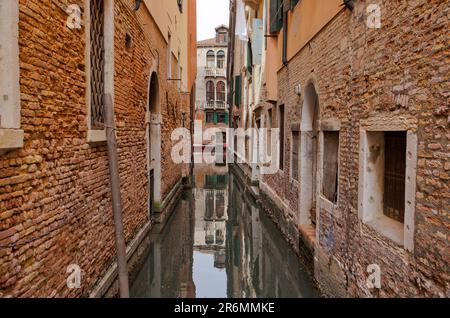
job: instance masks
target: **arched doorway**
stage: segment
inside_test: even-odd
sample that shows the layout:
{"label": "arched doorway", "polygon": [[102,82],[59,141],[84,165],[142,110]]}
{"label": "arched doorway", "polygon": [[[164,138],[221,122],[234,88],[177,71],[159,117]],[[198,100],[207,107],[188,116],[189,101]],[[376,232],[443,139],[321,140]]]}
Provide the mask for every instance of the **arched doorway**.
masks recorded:
{"label": "arched doorway", "polygon": [[155,212],[160,212],[155,209],[159,204],[161,200],[161,163],[160,165],[161,157],[161,129],[160,125],[161,121],[161,115],[159,93],[159,87],[158,78],[156,72],[152,72],[150,77],[148,93],[147,114],[147,129],[148,165],[148,191],[149,195],[148,199],[150,216]]}
{"label": "arched doorway", "polygon": [[318,125],[319,113],[319,105],[318,96],[314,85],[311,81],[305,88],[305,96],[301,114],[301,139],[300,162],[300,190],[299,207],[300,213],[299,217],[301,225],[316,225],[317,179],[317,173],[318,169],[317,160],[318,149],[319,129]]}

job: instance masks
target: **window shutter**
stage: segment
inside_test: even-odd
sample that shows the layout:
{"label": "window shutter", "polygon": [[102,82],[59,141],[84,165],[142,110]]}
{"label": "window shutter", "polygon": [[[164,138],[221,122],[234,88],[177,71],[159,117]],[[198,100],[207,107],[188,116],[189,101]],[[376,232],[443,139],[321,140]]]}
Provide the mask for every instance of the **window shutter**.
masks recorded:
{"label": "window shutter", "polygon": [[270,22],[270,27],[269,29],[270,33],[276,33],[281,30],[283,22],[283,12],[282,8],[283,4],[282,5],[283,0],[270,0],[270,19],[269,24]]}
{"label": "window shutter", "polygon": [[250,41],[249,40],[247,47],[247,61],[246,66],[247,64],[247,70],[250,75],[252,74],[252,68],[253,64],[252,57],[252,45]]}
{"label": "window shutter", "polygon": [[214,124],[216,125],[218,122],[218,115],[216,111],[214,114]]}
{"label": "window shutter", "polygon": [[242,80],[242,76],[240,75],[236,76],[235,77],[235,104],[236,106],[240,106],[241,104],[241,92]]}
{"label": "window shutter", "polygon": [[225,124],[227,124],[228,126],[229,122],[229,113],[227,113],[229,112],[225,113]]}

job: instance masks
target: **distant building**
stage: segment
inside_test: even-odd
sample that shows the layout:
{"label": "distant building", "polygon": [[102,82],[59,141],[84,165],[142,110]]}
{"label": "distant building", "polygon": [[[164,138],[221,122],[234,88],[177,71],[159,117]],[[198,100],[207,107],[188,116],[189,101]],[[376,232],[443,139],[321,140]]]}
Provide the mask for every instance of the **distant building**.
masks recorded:
{"label": "distant building", "polygon": [[[216,37],[198,42],[197,45],[197,70],[198,74],[196,84],[196,96],[195,119],[203,122],[203,129],[215,127],[220,128],[227,128],[229,119],[226,109],[228,88],[226,79],[228,36],[228,28],[222,25],[216,28]],[[209,144],[209,141],[204,141],[203,144]]]}

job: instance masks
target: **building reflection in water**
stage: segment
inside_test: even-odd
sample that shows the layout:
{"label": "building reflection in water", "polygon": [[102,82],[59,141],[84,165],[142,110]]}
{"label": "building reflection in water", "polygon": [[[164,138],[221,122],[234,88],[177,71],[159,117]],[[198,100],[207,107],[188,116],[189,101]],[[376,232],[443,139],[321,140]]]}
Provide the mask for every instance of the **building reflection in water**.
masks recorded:
{"label": "building reflection in water", "polygon": [[160,234],[154,233],[151,238],[152,242],[145,262],[131,287],[133,297],[196,297],[200,298],[213,297],[221,298],[229,297],[236,298],[247,297],[251,298],[282,297],[314,297],[318,295],[310,278],[299,263],[297,258],[268,217],[258,207],[249,195],[246,195],[245,187],[236,175],[229,174],[226,167],[202,166],[195,169],[195,188],[184,195],[168,222]]}

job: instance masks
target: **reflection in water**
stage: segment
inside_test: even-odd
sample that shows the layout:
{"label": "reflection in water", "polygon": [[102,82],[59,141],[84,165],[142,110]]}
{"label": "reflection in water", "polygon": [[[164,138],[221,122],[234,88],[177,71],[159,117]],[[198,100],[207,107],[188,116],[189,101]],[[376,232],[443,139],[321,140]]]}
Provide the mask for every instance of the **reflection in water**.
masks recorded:
{"label": "reflection in water", "polygon": [[229,175],[226,167],[203,166],[195,169],[195,188],[184,195],[161,233],[152,233],[152,240],[146,260],[131,287],[132,297],[175,297],[179,298],[194,297],[202,298],[211,297],[220,298],[231,297],[235,298],[248,297],[314,297],[318,295],[311,280],[298,261],[296,256],[285,242],[273,224],[251,199],[244,195],[243,186],[232,174]]}

